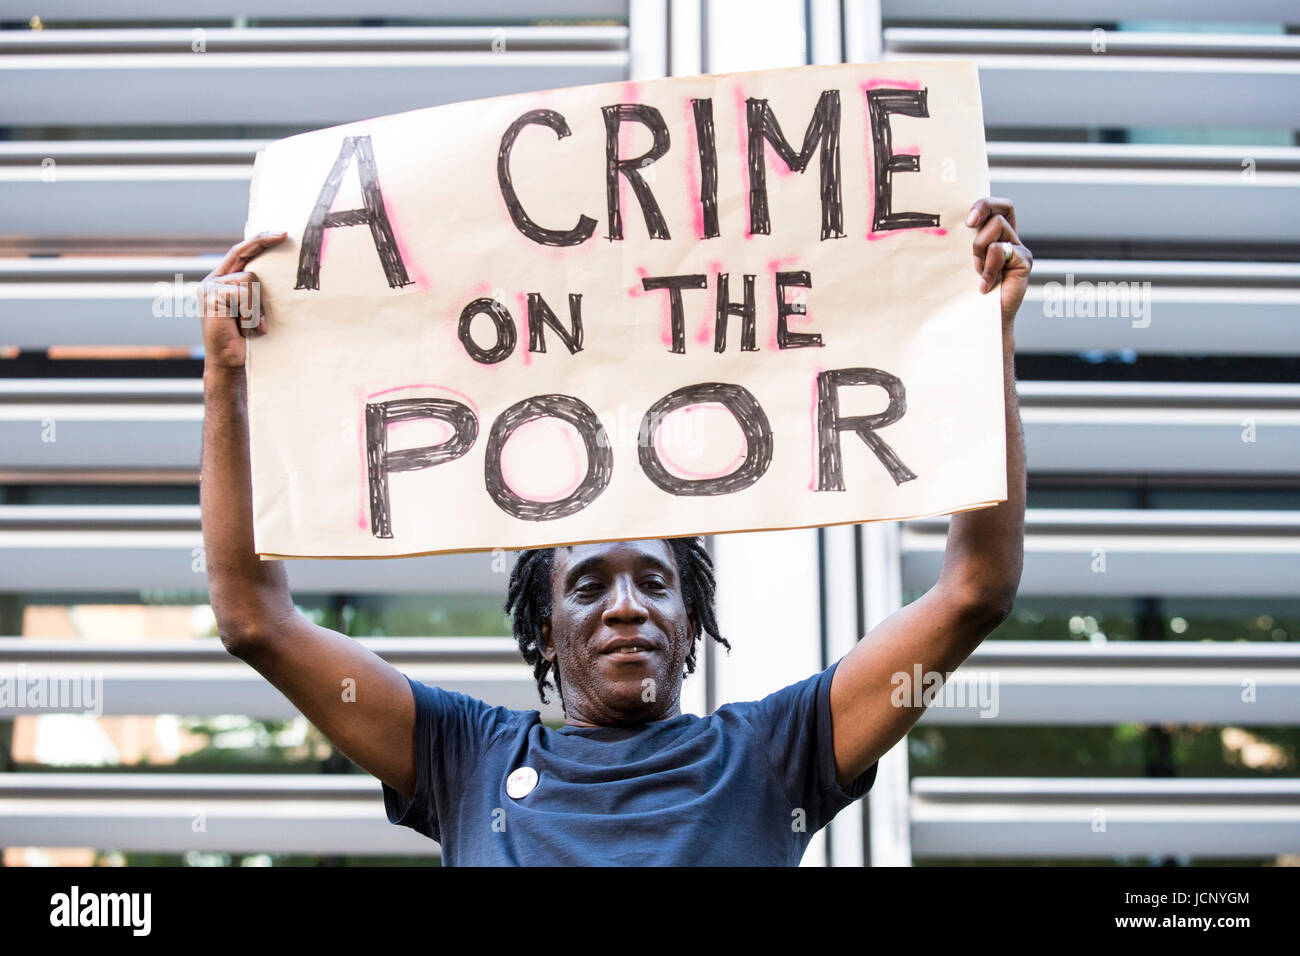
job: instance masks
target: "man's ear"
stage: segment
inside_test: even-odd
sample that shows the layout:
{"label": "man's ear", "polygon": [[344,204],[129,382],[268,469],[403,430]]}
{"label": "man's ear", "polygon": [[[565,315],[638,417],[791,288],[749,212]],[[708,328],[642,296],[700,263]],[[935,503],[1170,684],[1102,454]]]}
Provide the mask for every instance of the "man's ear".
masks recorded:
{"label": "man's ear", "polygon": [[687,616],[690,636],[692,644],[701,636],[699,628],[698,620],[694,612],[688,612]]}
{"label": "man's ear", "polygon": [[541,642],[540,651],[544,659],[550,662],[554,663],[556,655],[552,638],[551,625],[549,619],[541,625]]}

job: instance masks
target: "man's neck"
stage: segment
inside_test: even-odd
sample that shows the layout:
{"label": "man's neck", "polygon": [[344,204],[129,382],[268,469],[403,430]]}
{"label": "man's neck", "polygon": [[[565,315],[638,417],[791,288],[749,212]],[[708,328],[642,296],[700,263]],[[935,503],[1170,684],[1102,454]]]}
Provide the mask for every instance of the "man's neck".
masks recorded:
{"label": "man's neck", "polygon": [[639,719],[634,717],[619,720],[619,722],[607,722],[603,723],[593,722],[581,716],[575,715],[571,716],[566,712],[564,726],[588,728],[607,727],[614,728],[632,726],[648,723],[654,723],[669,720],[680,715],[680,706],[675,702],[668,712],[658,717]]}

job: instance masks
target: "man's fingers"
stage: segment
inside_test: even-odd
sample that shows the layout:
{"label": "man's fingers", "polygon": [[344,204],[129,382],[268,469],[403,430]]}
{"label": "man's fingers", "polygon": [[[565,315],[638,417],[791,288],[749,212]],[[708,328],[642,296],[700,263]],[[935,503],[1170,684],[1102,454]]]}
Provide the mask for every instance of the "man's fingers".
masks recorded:
{"label": "man's fingers", "polygon": [[283,241],[287,236],[286,232],[275,233],[263,232],[234,245],[227,252],[220,265],[209,274],[209,279],[228,274],[237,269],[242,269],[245,264],[253,259],[263,251]]}
{"label": "man's fingers", "polygon": [[228,252],[222,264],[222,273],[228,273],[234,270],[241,270],[251,261],[263,251],[281,242],[287,237],[286,233],[271,234],[267,233],[262,233],[236,245]]}
{"label": "man's fingers", "polygon": [[998,284],[1008,271],[1029,273],[1032,269],[1033,261],[1031,252],[1024,245],[1005,240],[991,244],[986,255],[986,266],[982,271],[980,286],[981,292],[986,292]]}
{"label": "man's fingers", "polygon": [[994,242],[1006,240],[1020,245],[1020,240],[1015,230],[1006,218],[999,213],[987,219],[976,235],[972,243],[972,252],[982,260],[987,249]]}
{"label": "man's fingers", "polygon": [[1001,242],[989,247],[986,253],[980,281],[980,288],[983,293],[995,286],[1007,261],[1007,257]]}
{"label": "man's fingers", "polygon": [[228,274],[214,279],[206,279],[201,282],[199,288],[204,315],[220,316],[237,314],[230,311],[232,304],[236,306],[241,297],[248,299],[251,295],[251,286],[254,278],[252,273],[241,272]]}
{"label": "man's fingers", "polygon": [[1005,251],[998,244],[1004,242],[1009,242],[1016,246],[1020,246],[1020,240],[1011,224],[1000,214],[994,214],[984,223],[972,244],[975,270],[981,274],[981,291],[985,291],[996,283],[996,278],[1008,260]]}
{"label": "man's fingers", "polygon": [[200,286],[202,313],[205,318],[221,318],[230,317],[238,319],[241,328],[256,326],[264,316],[265,310],[260,303],[260,283],[255,274],[251,272],[231,273],[211,281],[205,280]]}
{"label": "man's fingers", "polygon": [[256,278],[255,273],[246,270],[223,274],[215,277],[211,280],[203,280],[215,285],[240,285],[251,281]]}
{"label": "man's fingers", "polygon": [[1007,268],[1022,269],[1026,272],[1032,268],[1032,258],[1017,235],[1014,205],[1009,199],[994,197],[982,197],[973,204],[966,222],[967,226],[977,231],[972,244],[974,267],[980,274],[980,291],[984,293],[996,286]]}
{"label": "man's fingers", "polygon": [[990,216],[1003,216],[1014,232],[1016,228],[1016,219],[1014,205],[1010,199],[994,197],[982,197],[973,204],[965,224],[969,227],[979,229]]}

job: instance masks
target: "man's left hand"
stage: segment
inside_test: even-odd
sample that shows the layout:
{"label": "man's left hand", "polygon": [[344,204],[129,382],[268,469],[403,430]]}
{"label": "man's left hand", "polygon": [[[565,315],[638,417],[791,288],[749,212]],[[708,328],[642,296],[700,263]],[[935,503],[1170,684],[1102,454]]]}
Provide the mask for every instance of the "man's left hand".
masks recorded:
{"label": "man's left hand", "polygon": [[1013,202],[1004,198],[985,197],[976,201],[971,208],[966,224],[976,232],[972,247],[975,271],[980,275],[980,292],[984,293],[1001,284],[1001,310],[1004,323],[1013,321],[1026,292],[1033,263],[1032,254],[1021,242],[1016,232],[1016,220]]}

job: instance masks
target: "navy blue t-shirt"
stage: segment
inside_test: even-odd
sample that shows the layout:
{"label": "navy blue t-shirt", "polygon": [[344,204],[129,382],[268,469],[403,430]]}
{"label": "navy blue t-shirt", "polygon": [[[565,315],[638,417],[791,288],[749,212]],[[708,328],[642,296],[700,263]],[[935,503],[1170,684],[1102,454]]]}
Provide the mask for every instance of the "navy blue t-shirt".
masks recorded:
{"label": "navy blue t-shirt", "polygon": [[[723,705],[707,718],[689,714],[626,728],[545,727],[538,712],[513,710],[409,680],[415,695],[416,795],[410,800],[383,784],[385,806],[390,823],[408,826],[440,842],[444,865],[797,865],[813,835],[846,806],[867,793],[877,774],[875,764],[844,790],[835,779],[829,694],[834,666],[759,700]],[[514,798],[506,790],[512,773],[526,781]]]}

